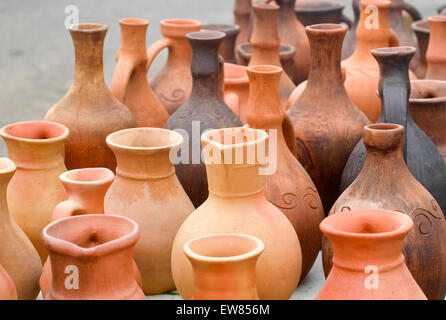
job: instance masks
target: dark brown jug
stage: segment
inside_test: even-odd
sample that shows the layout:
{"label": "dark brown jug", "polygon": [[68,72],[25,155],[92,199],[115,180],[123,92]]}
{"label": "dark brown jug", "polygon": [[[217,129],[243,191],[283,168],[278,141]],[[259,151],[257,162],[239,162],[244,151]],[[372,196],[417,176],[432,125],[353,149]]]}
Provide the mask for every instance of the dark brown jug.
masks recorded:
{"label": "dark brown jug", "polygon": [[341,70],[341,54],[342,42],[348,28],[338,24],[321,24],[306,27],[306,31],[310,41],[312,67],[306,87],[299,99],[289,108],[288,113],[294,126],[298,151],[298,158],[300,162],[311,176],[320,194],[327,213],[338,196],[339,189],[338,184],[347,159],[360,137],[364,126],[369,123],[367,118],[353,103],[349,98],[344,87]]}
{"label": "dark brown jug", "polygon": [[353,22],[348,17],[343,14],[344,4],[336,1],[316,0],[318,1],[308,0],[303,1],[296,1],[295,10],[296,15],[299,21],[305,26],[324,23],[332,23],[336,24],[345,23],[349,29],[353,26]]}
{"label": "dark brown jug", "polygon": [[113,154],[106,144],[105,140],[108,134],[119,130],[137,126],[135,118],[128,108],[112,95],[104,80],[103,67],[103,48],[105,36],[108,29],[107,25],[97,24],[80,24],[69,27],[69,31],[73,40],[75,51],[75,65],[74,78],[71,86],[66,95],[53,106],[45,116],[45,120],[58,122],[68,127],[70,133],[65,143],[65,162],[68,170],[89,167],[106,167],[114,171],[116,167],[116,161]]}
{"label": "dark brown jug", "polygon": [[169,119],[164,128],[172,130],[181,129],[181,133],[185,139],[185,147],[189,153],[186,157],[181,151],[181,156],[185,158],[176,166],[176,173],[182,185],[195,207],[199,206],[208,198],[208,188],[205,165],[201,160],[201,148],[200,137],[204,130],[243,126],[241,122],[236,115],[223,101],[218,93],[218,79],[219,69],[218,52],[219,46],[226,34],[218,31],[202,31],[187,34],[187,38],[192,48],[191,72],[193,80],[191,96]]}
{"label": "dark brown jug", "polygon": [[415,122],[437,146],[445,162],[446,162],[446,81],[436,80],[414,80],[410,82],[412,87],[409,103],[410,101],[410,112]]}
{"label": "dark brown jug", "polygon": [[[410,85],[408,69],[410,61],[415,53],[415,47],[396,47],[393,48],[372,49],[372,54],[379,63],[381,76],[379,86],[379,93],[382,103],[382,111],[378,123],[395,123],[404,126],[406,130],[405,144],[403,151],[408,168],[412,174],[432,195],[440,205],[442,211],[446,212],[446,166],[438,149],[428,136],[416,125],[411,116],[408,108],[410,92]],[[341,180],[341,193],[356,179],[364,165],[366,152],[362,139],[357,145],[347,161]]]}
{"label": "dark brown jug", "polygon": [[[303,280],[313,265],[320,249],[322,235],[318,227],[324,216],[324,211],[321,200],[314,184],[308,174],[289,149],[285,140],[285,133],[282,128],[286,117],[286,113],[281,106],[279,90],[280,78],[282,71],[279,67],[267,65],[260,65],[247,68],[250,83],[248,108],[246,117],[249,127],[264,130],[269,134],[270,145],[275,142],[276,148],[270,154],[270,168],[275,170],[266,176],[266,185],[265,192],[266,198],[287,216],[298,236],[302,252],[302,268],[300,281]],[[271,154],[275,151],[276,156]]]}
{"label": "dark brown jug", "polygon": [[235,44],[236,38],[240,31],[240,27],[238,25],[224,24],[211,23],[202,25],[202,30],[208,30],[221,31],[226,35],[221,44],[219,50],[219,54],[223,59],[225,63],[230,63],[235,64],[237,63],[235,55]]}
{"label": "dark brown jug", "polygon": [[[387,123],[380,123],[366,126],[364,130],[364,142],[367,152],[364,166],[359,176],[347,190],[338,199],[331,210],[329,215],[351,211],[351,215],[355,214],[356,210],[382,209],[402,212],[412,218],[414,226],[403,243],[403,250],[407,266],[420,287],[429,299],[444,299],[446,291],[446,222],[441,209],[431,194],[415,179],[406,166],[403,155],[404,135],[404,127],[400,125]],[[329,241],[324,236],[322,248],[323,263],[325,275],[328,276],[332,263],[333,252]],[[407,55],[403,57],[406,67],[406,78],[409,61]],[[405,89],[392,88],[405,95]],[[407,86],[400,81],[401,88]],[[390,60],[394,59],[390,56],[386,56]]]}
{"label": "dark brown jug", "polygon": [[294,57],[295,67],[296,67],[294,76],[292,76],[292,79],[296,85],[306,80],[307,80],[310,70],[310,51],[308,38],[306,36],[304,27],[297,18],[294,11],[296,0],[274,0],[280,8],[278,14],[278,30],[280,42],[283,43],[292,45],[295,49],[297,54]]}
{"label": "dark brown jug", "polygon": [[412,28],[416,36],[417,40],[418,49],[416,54],[419,60],[419,64],[414,71],[418,79],[422,79],[426,76],[427,63],[426,54],[429,42],[430,36],[429,24],[428,20],[421,20],[412,23]]}

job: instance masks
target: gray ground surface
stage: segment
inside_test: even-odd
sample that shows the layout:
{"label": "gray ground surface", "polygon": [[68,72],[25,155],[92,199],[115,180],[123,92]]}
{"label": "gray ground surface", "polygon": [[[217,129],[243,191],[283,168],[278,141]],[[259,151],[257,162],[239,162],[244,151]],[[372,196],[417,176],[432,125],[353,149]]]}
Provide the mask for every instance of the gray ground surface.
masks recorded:
{"label": "gray ground surface", "polygon": [[[74,64],[74,53],[71,38],[64,26],[65,16],[65,6],[73,4],[79,8],[79,22],[107,23],[109,30],[105,41],[104,56],[105,80],[110,85],[115,63],[115,56],[119,43],[120,31],[117,19],[127,17],[139,17],[148,19],[150,23],[147,41],[149,45],[160,38],[159,21],[165,18],[189,18],[207,22],[224,22],[231,23],[233,19],[232,10],[233,0],[134,0],[130,1],[116,0],[0,0],[0,127],[17,121],[42,119],[48,109],[64,95],[72,80]],[[314,299],[323,282],[323,277],[320,258],[304,282],[296,291],[292,299]],[[437,6],[446,4],[446,0],[408,0],[420,9],[424,17],[435,14]],[[156,59],[149,74],[155,73],[163,65],[166,56],[165,52]],[[7,152],[3,140],[0,144],[0,156],[6,156]],[[350,0],[339,0],[347,4],[346,14],[351,16]],[[180,297],[169,295],[149,297],[152,298],[173,299]]]}

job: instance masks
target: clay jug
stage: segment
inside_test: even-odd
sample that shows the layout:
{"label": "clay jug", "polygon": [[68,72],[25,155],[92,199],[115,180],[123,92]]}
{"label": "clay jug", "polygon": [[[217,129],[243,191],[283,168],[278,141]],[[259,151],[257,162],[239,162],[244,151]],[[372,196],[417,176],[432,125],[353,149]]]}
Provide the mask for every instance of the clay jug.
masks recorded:
{"label": "clay jug", "polygon": [[426,296],[419,287],[406,265],[402,250],[403,243],[408,234],[413,228],[413,222],[410,217],[399,212],[382,210],[364,210],[339,213],[328,217],[321,224],[320,228],[333,246],[333,266],[327,278],[316,299],[321,300],[426,300]]}
{"label": "clay jug", "polygon": [[181,162],[176,165],[176,172],[182,185],[195,207],[199,206],[206,200],[208,193],[205,165],[201,160],[201,148],[198,142],[199,134],[208,129],[242,126],[241,122],[236,115],[223,101],[217,93],[218,85],[218,48],[225,34],[217,31],[202,31],[188,34],[187,36],[193,51],[191,69],[193,77],[193,84],[191,96],[187,102],[179,108],[175,114],[171,116],[164,128],[172,130],[181,129],[186,138],[185,150],[181,152]]}
{"label": "clay jug", "polygon": [[116,163],[112,153],[105,144],[105,138],[110,133],[122,129],[136,126],[135,120],[129,109],[114,97],[104,82],[103,67],[103,47],[107,26],[100,24],[80,24],[71,26],[69,30],[75,47],[75,70],[73,83],[65,96],[51,108],[45,116],[45,120],[59,122],[69,128],[70,134],[65,143],[65,161],[68,169],[74,169],[88,167],[105,167],[115,171]]}
{"label": "clay jug", "polygon": [[147,80],[145,69],[148,61],[146,49],[146,31],[149,23],[146,19],[130,18],[124,18],[119,21],[121,29],[121,40],[116,59],[117,63],[114,72],[111,87],[111,91],[113,95],[128,107],[132,111],[138,127],[163,127],[169,116],[161,103],[154,94]]}
{"label": "clay jug", "polygon": [[298,153],[298,159],[311,177],[322,199],[324,207],[327,213],[338,196],[339,189],[338,185],[342,172],[348,157],[356,143],[360,139],[364,125],[369,123],[367,118],[352,102],[349,98],[344,87],[341,72],[341,54],[342,42],[347,30],[345,26],[334,24],[322,24],[306,27],[306,31],[310,42],[312,66],[307,85],[301,96],[291,107],[288,111],[295,131]]}
{"label": "clay jug", "polygon": [[279,67],[271,66],[254,66],[247,69],[250,82],[250,92],[247,116],[249,127],[264,130],[271,136],[276,137],[276,169],[274,173],[266,176],[265,194],[267,199],[279,209],[290,221],[299,238],[302,252],[302,271],[300,281],[302,281],[311,268],[320,249],[322,235],[318,227],[324,216],[324,211],[321,200],[314,184],[306,171],[288,148],[284,137],[285,133],[282,128],[285,117],[285,113],[280,105],[279,84],[282,71]]}
{"label": "clay jug", "polygon": [[294,75],[291,77],[296,85],[307,79],[310,71],[310,52],[309,43],[305,33],[304,27],[300,21],[298,20],[294,11],[296,0],[274,0],[280,8],[278,14],[278,30],[280,41],[281,42],[292,45],[295,49],[297,53],[294,57],[295,67],[296,67]]}
{"label": "clay jug", "polygon": [[335,1],[317,0],[318,1],[308,0],[302,1],[298,0],[300,1],[296,1],[295,8],[295,12],[298,19],[304,26],[315,25],[313,24],[329,23],[336,24],[345,23],[349,29],[353,26],[353,23],[350,18],[349,18],[343,14],[343,9],[346,7],[343,3]]}
{"label": "clay jug", "polygon": [[427,69],[425,79],[446,80],[446,58],[444,41],[446,34],[446,16],[442,15],[440,16],[435,16],[429,17],[428,22],[429,20],[430,37],[428,47],[426,54],[427,64]]}
{"label": "clay jug", "polygon": [[412,28],[416,36],[417,40],[418,49],[416,54],[419,60],[419,65],[414,71],[416,75],[419,79],[423,79],[426,74],[427,65],[426,54],[428,46],[430,35],[429,24],[428,20],[420,20],[412,23]]}
{"label": "clay jug", "polygon": [[172,267],[174,280],[180,294],[186,299],[190,299],[193,291],[193,277],[191,265],[184,254],[183,247],[186,242],[196,237],[216,233],[231,233],[235,232],[255,236],[264,242],[265,250],[258,260],[256,285],[260,299],[287,299],[291,296],[297,285],[301,274],[301,251],[298,238],[290,222],[282,212],[265,198],[265,175],[275,168],[267,167],[268,135],[265,131],[245,127],[213,130],[208,131],[202,135],[203,152],[209,184],[209,198],[187,218],[178,232],[174,242],[172,253]]}
{"label": "clay jug", "polygon": [[[274,65],[280,67],[282,67],[279,55],[279,49],[280,43],[278,31],[277,18],[279,7],[274,4],[265,4],[261,3],[253,5],[253,31],[251,35],[250,41],[252,53],[249,62],[248,66],[259,65]],[[294,89],[295,85],[288,75],[284,72],[281,77],[280,90],[281,102],[284,108],[288,98]],[[240,45],[239,50],[242,50],[244,47]]]}
{"label": "clay jug", "polygon": [[389,0],[361,0],[361,16],[357,30],[357,43],[356,48],[352,56],[344,61],[342,65],[346,71],[346,79],[344,84],[350,98],[353,102],[370,120],[373,123],[377,121],[379,117],[381,109],[381,103],[379,98],[376,93],[378,87],[379,77],[379,67],[369,51],[376,48],[398,46],[398,40],[395,33],[390,28],[388,18],[388,13],[391,3]]}
{"label": "clay jug", "polygon": [[224,24],[220,24],[215,23],[211,24],[202,24],[202,30],[211,30],[223,32],[226,35],[221,44],[219,48],[219,55],[224,59],[222,60],[226,63],[236,64],[237,62],[235,55],[235,44],[236,38],[240,31],[240,27],[238,25]]}
{"label": "clay jug", "polygon": [[58,219],[47,226],[42,233],[42,240],[49,252],[53,282],[45,299],[50,300],[145,300],[144,293],[135,280],[135,273],[133,257],[134,247],[138,240],[140,233],[137,223],[128,218],[98,214],[88,214]]}
{"label": "clay jug", "polygon": [[155,76],[150,79],[150,85],[154,92],[169,114],[173,114],[190,96],[192,85],[192,78],[190,69],[191,57],[191,48],[186,38],[187,33],[199,31],[201,26],[199,21],[187,19],[166,19],[160,21],[161,31],[163,38],[157,41],[150,46],[147,51],[148,60],[146,70],[148,71],[153,61],[161,50],[168,48],[168,56],[166,64]]}
{"label": "clay jug", "polygon": [[13,281],[4,268],[0,265],[0,300],[17,300],[17,292]]}
{"label": "clay jug", "polygon": [[409,103],[410,101],[410,112],[414,121],[436,145],[446,163],[446,81],[434,80],[414,80],[410,82],[412,88]]}
{"label": "clay jug", "polygon": [[153,128],[136,128],[116,132],[107,137],[107,143],[116,155],[118,164],[116,172],[116,178],[107,192],[105,199],[105,213],[127,217],[137,222],[142,233],[140,239],[135,248],[135,259],[142,276],[143,288],[145,295],[160,294],[174,290],[175,286],[172,279],[170,258],[173,240],[180,226],[194,208],[178,180],[169,155],[175,155],[183,142],[182,136],[175,132],[163,129]]}
{"label": "clay jug", "polygon": [[[72,170],[62,173],[59,178],[67,192],[67,200],[63,201],[56,205],[52,214],[51,221],[55,221],[61,218],[85,214],[97,214],[104,213],[104,200],[105,194],[112,182],[114,178],[113,172],[105,168],[85,168]],[[39,283],[42,293],[42,297],[46,297],[51,285],[51,263],[48,258],[44,265],[41,277]]]}
{"label": "clay jug", "polygon": [[[0,158],[0,212],[1,216],[0,231],[0,243],[2,243],[2,250],[0,250],[0,299],[4,299],[17,290],[16,297],[21,300],[32,300],[36,298],[39,292],[38,280],[42,269],[42,263],[38,254],[31,242],[25,234],[10,216],[8,208],[7,197],[7,187],[17,168],[12,161],[6,158]],[[11,287],[8,277],[12,277],[14,290]]]}
{"label": "clay jug", "polygon": [[236,39],[235,45],[236,47],[242,43],[248,42],[250,37],[250,19],[252,7],[252,0],[234,0],[233,12],[234,18],[234,23],[240,27],[240,31]]}
{"label": "clay jug", "polygon": [[[342,194],[331,209],[330,214],[366,209],[381,209],[398,211],[407,215],[413,219],[415,226],[405,239],[403,249],[409,270],[423,291],[429,299],[444,299],[446,292],[446,233],[446,222],[442,210],[432,195],[415,179],[406,166],[403,155],[404,143],[404,127],[400,125],[387,123],[380,123],[364,127],[364,143],[367,149],[367,154],[364,166],[356,180]],[[329,273],[331,266],[331,247],[324,238],[322,249],[325,275]]]}
{"label": "clay jug", "polygon": [[212,234],[195,238],[185,243],[184,248],[184,253],[192,265],[194,284],[191,300],[259,300],[256,288],[256,267],[257,261],[264,249],[264,245],[262,241],[255,237],[244,234],[228,233],[224,234]]}
{"label": "clay jug", "polygon": [[[378,123],[395,123],[404,126],[406,131],[404,154],[408,168],[412,174],[432,195],[439,202],[441,210],[446,211],[446,166],[436,146],[422,130],[416,125],[411,116],[408,108],[410,92],[410,84],[408,71],[409,63],[415,52],[415,48],[409,47],[396,47],[371,50],[373,55],[380,65],[381,77],[379,84],[379,94],[382,100],[383,109]],[[350,155],[341,178],[341,193],[356,179],[364,164],[366,152],[363,142],[361,140]]]}
{"label": "clay jug", "polygon": [[14,220],[26,234],[38,252],[42,261],[46,260],[47,252],[41,241],[41,233],[44,227],[50,222],[52,213],[56,205],[65,199],[66,193],[58,178],[61,173],[66,171],[64,160],[64,144],[69,134],[69,130],[62,124],[46,121],[28,121],[15,123],[2,128],[0,134],[6,143],[8,150],[9,158],[13,161],[17,168],[16,172],[9,183],[7,195],[9,211]]}

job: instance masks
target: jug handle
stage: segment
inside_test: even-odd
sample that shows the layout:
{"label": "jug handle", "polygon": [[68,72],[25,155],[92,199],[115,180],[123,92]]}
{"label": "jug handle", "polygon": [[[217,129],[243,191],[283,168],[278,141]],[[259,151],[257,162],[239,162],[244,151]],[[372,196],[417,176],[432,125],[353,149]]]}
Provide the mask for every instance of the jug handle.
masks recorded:
{"label": "jug handle", "polygon": [[283,112],[284,114],[282,125],[282,129],[285,141],[292,154],[296,157],[297,157],[297,151],[296,138],[293,124],[287,113]]}
{"label": "jug handle", "polygon": [[147,53],[148,59],[146,66],[146,73],[147,73],[153,61],[159,53],[161,51],[166,48],[170,47],[171,43],[171,40],[167,38],[162,38],[154,43],[147,49]]}
{"label": "jug handle", "polygon": [[341,22],[345,23],[347,25],[348,29],[351,29],[352,28],[354,24],[352,20],[348,17],[344,15],[342,15],[341,20]]}
{"label": "jug handle", "polygon": [[417,21],[422,20],[422,16],[418,9],[412,5],[408,3],[404,2],[403,5],[403,10],[404,10],[410,15],[413,20],[413,21]]}
{"label": "jug handle", "polygon": [[69,200],[65,200],[56,205],[55,209],[53,211],[51,219],[51,222],[55,221],[61,218],[69,217],[77,215],[81,215],[86,213],[86,211],[81,205],[76,202]]}
{"label": "jug handle", "polygon": [[134,63],[127,59],[118,59],[118,61],[113,75],[112,82],[110,89],[113,95],[120,101],[124,104],[124,98],[125,92],[127,87],[132,73],[134,69]]}

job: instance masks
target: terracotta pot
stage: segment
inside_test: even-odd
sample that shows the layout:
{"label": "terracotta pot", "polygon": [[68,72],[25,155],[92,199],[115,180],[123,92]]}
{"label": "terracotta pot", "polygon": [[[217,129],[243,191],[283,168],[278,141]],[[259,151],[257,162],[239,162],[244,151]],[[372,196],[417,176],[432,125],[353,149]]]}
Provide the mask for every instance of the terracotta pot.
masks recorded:
{"label": "terracotta pot", "polygon": [[[389,20],[390,26],[396,33],[398,35],[399,43],[405,46],[417,46],[411,29],[411,23],[422,19],[420,12],[412,5],[402,0],[391,0],[391,6],[389,10]],[[355,15],[355,19],[353,27],[347,36],[344,50],[343,59],[348,58],[353,52],[356,45],[356,38],[355,34],[359,21],[359,17],[361,9],[360,6],[360,0],[353,0],[352,5],[353,11]],[[414,60],[411,66],[412,70],[417,70],[419,62]],[[407,23],[406,20],[411,21]]]}
{"label": "terracotta pot", "polygon": [[[288,112],[294,126],[298,151],[298,159],[310,175],[314,182],[321,196],[326,213],[337,198],[339,190],[338,186],[342,172],[348,157],[357,141],[360,139],[363,127],[369,123],[368,119],[350,100],[343,85],[340,62],[342,42],[347,30],[345,26],[333,24],[322,24],[306,27],[306,31],[310,42],[312,61],[312,67],[306,88],[299,99],[292,105]],[[331,155],[328,159],[327,154]]]}
{"label": "terracotta pot", "polygon": [[172,279],[170,258],[173,240],[179,228],[188,215],[195,209],[180,184],[175,174],[175,170],[171,162],[170,155],[175,155],[183,141],[182,136],[175,132],[163,129],[151,128],[136,128],[116,132],[107,137],[107,143],[115,154],[118,162],[116,177],[105,197],[105,213],[128,217],[137,222],[142,233],[141,237],[135,248],[135,259],[142,276],[143,289],[145,294],[159,294],[174,290],[175,286]]}
{"label": "terracotta pot", "polygon": [[440,16],[435,16],[429,17],[428,22],[429,20],[430,37],[427,52],[426,51],[427,67],[425,79],[446,80],[446,60],[445,47],[443,43],[446,35],[446,16],[442,15]]}
{"label": "terracotta pot", "polygon": [[49,252],[53,280],[50,290],[45,298],[49,300],[145,300],[144,293],[135,280],[135,273],[133,257],[134,247],[139,238],[140,233],[137,223],[127,218],[100,214],[88,214],[58,219],[47,226],[42,233],[42,240]]}
{"label": "terracotta pot", "polygon": [[42,230],[50,221],[54,207],[66,197],[65,191],[58,178],[61,173],[66,171],[64,160],[64,144],[70,132],[63,124],[45,121],[28,121],[15,123],[4,127],[0,130],[0,134],[6,143],[8,150],[9,158],[17,165],[17,170],[9,184],[7,195],[9,210],[12,217],[25,233],[37,250],[42,261],[46,260],[47,252],[40,240]]}
{"label": "terracotta pot", "polygon": [[212,24],[203,24],[202,27],[203,30],[208,30],[221,31],[226,35],[221,44],[219,48],[219,54],[223,59],[225,63],[229,63],[236,64],[237,62],[235,55],[235,44],[236,38],[240,31],[240,27],[238,25],[224,24],[220,24],[214,23]]}
{"label": "terracotta pot", "polygon": [[288,148],[284,137],[285,133],[282,128],[285,117],[285,113],[281,107],[279,90],[280,78],[282,71],[278,66],[249,66],[247,70],[250,80],[250,93],[247,117],[249,127],[264,130],[276,139],[276,163],[277,168],[274,173],[266,176],[266,185],[265,192],[266,198],[278,208],[290,221],[299,238],[302,252],[302,271],[300,281],[302,281],[311,268],[320,249],[322,235],[318,227],[324,216],[324,211],[321,200],[314,184],[306,171]]}
{"label": "terracotta pot", "polygon": [[157,41],[150,46],[147,51],[148,61],[146,68],[146,72],[160,51],[166,48],[169,50],[167,62],[164,66],[154,77],[150,79],[150,85],[158,99],[164,106],[170,115],[174,113],[190,96],[192,85],[192,78],[190,69],[191,57],[191,48],[186,38],[186,34],[200,30],[201,24],[197,20],[181,19],[165,19],[160,22],[163,38]]}
{"label": "terracotta pot", "polygon": [[4,268],[0,265],[0,300],[17,300],[17,292],[13,281]]}
{"label": "terracotta pot", "polygon": [[426,300],[426,297],[414,279],[407,266],[401,249],[404,241],[408,234],[413,228],[413,222],[411,218],[399,212],[380,210],[365,210],[340,213],[330,216],[322,222],[320,228],[333,246],[333,266],[321,290],[316,298],[318,300]]}
{"label": "terracotta pot", "polygon": [[344,40],[342,48],[342,60],[344,60],[350,57],[353,53],[355,51],[357,39],[356,38],[357,27],[359,23],[361,13],[360,2],[362,0],[352,0],[352,9],[354,16],[353,24],[347,33]]}
{"label": "terracotta pot", "polygon": [[346,7],[343,3],[335,1],[318,0],[316,1],[305,0],[303,1],[296,1],[295,8],[295,13],[299,21],[305,26],[324,23],[329,23],[336,24],[345,23],[349,29],[353,26],[353,23],[350,18],[349,18],[343,14],[343,9]]}
{"label": "terracotta pot", "polygon": [[[261,3],[253,5],[253,31],[251,35],[250,42],[252,51],[248,66],[259,65],[274,65],[280,67],[282,67],[279,55],[279,49],[280,43],[278,31],[277,16],[280,8],[274,4],[267,4]],[[281,77],[280,90],[281,102],[284,108],[289,96],[296,86],[288,75],[284,72]],[[245,46],[239,46],[237,49],[241,56],[246,56],[245,51]]]}
{"label": "terracotta pot", "polygon": [[[414,176],[432,195],[440,204],[441,210],[446,211],[446,166],[438,149],[425,133],[416,125],[411,116],[408,108],[410,92],[410,84],[408,70],[409,62],[415,52],[415,48],[409,47],[397,47],[372,50],[373,55],[379,63],[381,71],[379,94],[382,100],[383,109],[378,123],[395,123],[404,126],[406,130],[404,153],[408,168]],[[350,155],[344,170],[341,181],[341,192],[345,190],[356,178],[364,165],[366,152],[363,142],[361,140]]]}
{"label": "terracotta pot", "polygon": [[240,27],[240,31],[236,39],[235,45],[236,47],[242,43],[248,42],[250,37],[250,19],[252,7],[251,0],[234,0],[233,12],[234,18],[234,23]]}
{"label": "terracotta pot", "polygon": [[427,65],[426,54],[430,37],[429,24],[428,20],[422,20],[412,23],[412,28],[415,33],[417,40],[418,49],[416,54],[419,60],[419,65],[414,71],[419,79],[423,79],[426,74]]}
{"label": "terracotta pot", "polygon": [[[352,211],[372,208],[398,211],[407,215],[413,219],[415,226],[404,241],[403,251],[405,255],[408,267],[416,281],[429,299],[444,299],[446,291],[446,231],[446,222],[441,209],[434,197],[420,184],[410,172],[405,163],[403,154],[404,136],[404,127],[399,125],[382,123],[367,126],[364,130],[364,143],[367,149],[367,157],[363,168],[358,177],[351,186],[344,191],[331,210],[329,214],[335,214],[346,211]],[[329,245],[324,239],[322,247],[324,271],[327,276],[331,267],[331,259],[332,253]],[[434,278],[430,274],[437,274]]]}
{"label": "terracotta pot", "polygon": [[[38,280],[42,269],[42,264],[39,255],[29,239],[25,234],[10,216],[8,208],[7,197],[7,187],[17,168],[12,161],[6,158],[0,158],[0,243],[2,243],[2,250],[0,250],[0,299],[6,299],[16,292],[15,299],[27,299],[31,300],[36,298],[39,292]],[[12,290],[8,277],[12,277],[14,290]]]}
{"label": "terracotta pot", "polygon": [[410,112],[414,121],[427,135],[437,146],[445,162],[446,162],[446,87],[446,81],[432,80],[412,80],[411,85],[412,89],[410,99]]}
{"label": "terracotta pot", "polygon": [[258,260],[256,285],[260,299],[288,299],[296,288],[300,277],[301,269],[301,251],[298,238],[290,222],[281,211],[267,200],[264,193],[265,183],[265,176],[271,168],[266,168],[265,150],[268,146],[267,142],[268,136],[266,132],[245,127],[214,130],[210,130],[202,135],[203,151],[209,183],[209,198],[187,218],[178,232],[174,242],[172,254],[172,267],[174,280],[178,290],[184,299],[190,299],[193,291],[193,279],[192,268],[183,251],[183,247],[186,242],[196,237],[216,233],[231,233],[235,232],[255,236],[262,240],[265,245],[265,250]]}
{"label": "terracotta pot", "polygon": [[184,248],[184,252],[191,264],[193,269],[194,286],[191,300],[259,300],[256,288],[256,267],[257,261],[264,249],[264,245],[262,241],[255,237],[243,234],[227,233],[225,234],[214,234],[195,238],[185,243]]}
{"label": "terracotta pot", "polygon": [[148,83],[145,70],[148,60],[146,49],[146,31],[149,23],[146,19],[130,18],[124,18],[119,21],[121,29],[121,40],[116,59],[117,63],[114,72],[111,87],[111,91],[113,95],[128,107],[132,111],[138,127],[163,127],[169,116],[166,110],[157,98]]}
{"label": "terracotta pot", "polygon": [[115,98],[105,84],[103,73],[103,47],[107,26],[100,24],[81,24],[71,26],[69,30],[75,47],[75,71],[73,83],[65,96],[51,108],[45,116],[45,120],[54,121],[63,124],[69,128],[70,134],[65,143],[65,161],[68,169],[74,169],[88,167],[105,167],[115,171],[116,163],[112,153],[105,144],[105,138],[110,133],[125,128],[134,127],[136,123],[132,114],[129,109]]}
{"label": "terracotta pot", "polygon": [[[346,71],[346,76],[345,87],[351,99],[366,115],[373,124],[378,120],[381,110],[381,103],[379,98],[376,93],[378,88],[379,76],[379,67],[369,51],[376,48],[398,46],[398,40],[396,35],[390,27],[388,17],[388,12],[392,2],[385,0],[362,0],[361,5],[362,9],[361,16],[357,31],[357,46],[352,56],[343,62],[343,66]],[[370,19],[370,16],[375,14],[373,10],[367,9],[370,5],[377,7],[377,20]],[[376,28],[368,28],[366,24],[374,23],[369,21],[376,21]],[[412,73],[411,78],[416,78]]]}
{"label": "terracotta pot", "polygon": [[[113,172],[105,168],[85,168],[68,171],[61,174],[59,178],[67,192],[67,200],[63,201],[56,205],[52,214],[51,221],[55,221],[62,218],[78,215],[89,214],[97,214],[104,213],[104,200],[105,194],[112,182],[114,178]],[[51,286],[52,279],[51,276],[51,266],[50,259],[47,259],[44,265],[41,277],[39,283],[42,293],[42,297],[45,298]]]}
{"label": "terracotta pot", "polygon": [[[193,77],[193,86],[191,95],[188,101],[178,109],[176,113],[172,115],[164,127],[171,130],[180,129],[184,130],[182,134],[187,134],[186,139],[185,150],[181,154],[182,161],[176,165],[176,172],[182,185],[195,207],[200,205],[207,199],[208,191],[205,166],[200,157],[201,148],[198,142],[199,134],[208,129],[242,126],[241,122],[236,115],[223,101],[218,94],[218,48],[225,34],[217,31],[202,31],[188,34],[187,37],[192,47],[193,52],[191,68]],[[189,153],[185,152],[189,147]]]}
{"label": "terracotta pot", "polygon": [[[281,65],[283,69],[290,78],[294,75],[296,67],[295,65],[294,58],[296,51],[293,46],[286,44],[281,43],[279,47],[279,57]],[[248,65],[252,55],[252,48],[251,43],[247,42],[239,45],[236,49],[237,55],[239,59],[239,64],[244,66]]]}
{"label": "terracotta pot", "polygon": [[280,42],[292,45],[295,49],[297,53],[294,57],[295,67],[296,67],[294,75],[291,77],[296,85],[307,79],[310,71],[310,51],[308,39],[305,35],[304,27],[297,18],[294,9],[297,0],[277,0],[275,1],[280,8],[278,15],[278,30]]}

